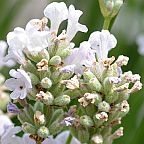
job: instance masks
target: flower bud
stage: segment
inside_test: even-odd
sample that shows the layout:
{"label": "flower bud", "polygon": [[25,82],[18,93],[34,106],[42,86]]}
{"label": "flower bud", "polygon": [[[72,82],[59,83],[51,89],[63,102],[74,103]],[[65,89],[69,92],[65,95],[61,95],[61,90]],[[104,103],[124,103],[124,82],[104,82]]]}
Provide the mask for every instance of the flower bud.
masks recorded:
{"label": "flower bud", "polygon": [[54,98],[52,94],[49,92],[43,93],[45,92],[41,91],[36,95],[36,100],[42,101],[44,104],[48,105],[52,105],[53,103]]}
{"label": "flower bud", "polygon": [[39,79],[35,74],[28,72],[28,74],[30,78],[33,85],[37,85],[39,83]]}
{"label": "flower bud", "polygon": [[7,110],[9,113],[18,114],[20,113],[20,109],[14,104],[10,102],[9,103],[7,106]]}
{"label": "flower bud", "polygon": [[61,64],[61,57],[59,56],[54,56],[50,59],[49,63],[50,65],[54,65],[55,66]]}
{"label": "flower bud", "polygon": [[41,61],[36,64],[37,68],[37,71],[42,72],[47,72],[48,70],[48,60],[46,59],[41,59]]}
{"label": "flower bud", "polygon": [[109,17],[112,18],[117,15],[120,9],[123,4],[123,0],[99,0],[100,8],[102,13],[105,18]]}
{"label": "flower bud", "polygon": [[56,54],[58,55],[63,59],[67,58],[71,53],[71,50],[67,48],[65,49],[61,51],[59,51],[59,53]]}
{"label": "flower bud", "polygon": [[40,136],[42,138],[47,138],[49,135],[49,129],[47,127],[43,126],[39,128],[37,132],[38,136]]}
{"label": "flower bud", "polygon": [[110,108],[110,107],[109,103],[108,103],[104,101],[103,101],[99,103],[98,106],[98,110],[104,112],[109,112]]}
{"label": "flower bud", "polygon": [[86,127],[90,127],[94,126],[94,123],[90,116],[84,115],[85,116],[81,116],[80,119],[80,124]]}
{"label": "flower bud", "polygon": [[101,135],[97,134],[93,136],[91,140],[96,144],[102,144],[103,142],[103,137]]}
{"label": "flower bud", "polygon": [[61,95],[63,96],[56,97],[54,100],[54,104],[58,106],[64,106],[70,103],[70,96],[66,95]]}
{"label": "flower bud", "polygon": [[88,82],[92,79],[96,77],[89,69],[87,72],[86,70],[83,74],[83,76],[84,82]]}
{"label": "flower bud", "polygon": [[102,124],[108,120],[108,114],[105,112],[101,112],[96,114],[95,114],[93,118],[94,121],[96,126],[98,127],[102,125]]}
{"label": "flower bud", "polygon": [[52,85],[52,81],[47,77],[46,77],[42,79],[41,82],[41,86],[44,88],[49,89]]}
{"label": "flower bud", "polygon": [[100,82],[99,82],[97,78],[92,78],[89,82],[88,84],[89,86],[93,91],[100,92],[102,91],[102,86]]}
{"label": "flower bud", "polygon": [[46,122],[45,119],[44,113],[43,115],[40,111],[36,111],[34,115],[34,118],[35,124],[40,125],[46,124],[44,123]]}
{"label": "flower bud", "polygon": [[123,127],[121,127],[113,133],[111,137],[112,137],[113,140],[121,137],[122,135],[123,137]]}
{"label": "flower bud", "polygon": [[26,122],[22,124],[22,128],[25,133],[36,134],[36,128],[31,124]]}

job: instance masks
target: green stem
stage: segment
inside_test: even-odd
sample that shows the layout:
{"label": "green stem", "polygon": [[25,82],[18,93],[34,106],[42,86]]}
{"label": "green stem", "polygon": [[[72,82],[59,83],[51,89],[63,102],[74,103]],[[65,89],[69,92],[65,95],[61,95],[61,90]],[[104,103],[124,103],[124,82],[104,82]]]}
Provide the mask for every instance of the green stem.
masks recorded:
{"label": "green stem", "polygon": [[105,17],[103,28],[104,30],[108,30],[110,25],[111,19],[112,18],[107,17],[106,19]]}
{"label": "green stem", "polygon": [[66,144],[70,144],[72,139],[72,137],[71,133],[70,133],[67,139]]}

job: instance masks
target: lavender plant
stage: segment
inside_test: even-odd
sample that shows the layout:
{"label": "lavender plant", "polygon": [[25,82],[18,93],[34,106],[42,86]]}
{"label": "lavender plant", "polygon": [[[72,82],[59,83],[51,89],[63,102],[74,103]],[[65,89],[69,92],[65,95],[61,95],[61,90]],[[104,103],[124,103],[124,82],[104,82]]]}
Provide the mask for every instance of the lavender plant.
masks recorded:
{"label": "lavender plant", "polygon": [[[19,27],[15,28],[13,32],[8,33],[7,37],[8,49],[8,54],[5,58],[5,60],[13,59],[20,64],[20,68],[16,70],[12,69],[9,73],[12,78],[6,80],[5,85],[12,92],[10,95],[12,102],[7,106],[9,112],[16,114],[21,124],[20,127],[9,126],[5,133],[2,134],[0,139],[2,144],[9,144],[13,140],[15,144],[17,143],[44,144],[60,143],[57,139],[58,139],[59,134],[66,130],[69,130],[63,139],[61,143],[65,144],[78,144],[82,143],[89,144],[112,144],[114,140],[122,136],[123,134],[123,127],[121,127],[115,131],[113,131],[115,126],[121,124],[121,120],[129,111],[129,105],[127,101],[131,93],[133,93],[141,89],[142,85],[138,74],[134,74],[130,71],[126,72],[122,71],[121,67],[128,64],[129,57],[121,55],[117,58],[113,57],[108,57],[108,52],[117,46],[117,41],[114,35],[110,33],[108,29],[112,18],[117,15],[123,3],[123,0],[99,0],[101,11],[105,19],[104,25],[102,31],[96,31],[91,34],[88,40],[81,43],[79,48],[75,48],[75,45],[72,41],[77,32],[87,32],[88,30],[86,26],[79,23],[79,19],[82,14],[82,11],[76,10],[72,4],[67,8],[66,4],[62,2],[58,3],[54,2],[48,5],[44,10],[44,18],[40,19],[34,19],[29,21],[25,29]],[[65,20],[67,20],[67,28],[59,34],[59,25]],[[15,135],[22,130],[25,135],[21,138]],[[50,27],[47,26],[48,20],[50,20]],[[8,134],[9,138],[5,138]]]}

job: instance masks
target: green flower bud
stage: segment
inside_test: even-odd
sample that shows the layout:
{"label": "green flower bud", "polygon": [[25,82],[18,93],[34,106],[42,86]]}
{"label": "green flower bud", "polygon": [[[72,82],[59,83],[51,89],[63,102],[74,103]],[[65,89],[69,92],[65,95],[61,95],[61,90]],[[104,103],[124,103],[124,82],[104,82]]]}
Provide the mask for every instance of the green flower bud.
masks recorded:
{"label": "green flower bud", "polygon": [[86,129],[78,129],[78,139],[81,143],[85,144],[88,143],[90,135],[89,134],[88,130]]}
{"label": "green flower bud", "polygon": [[66,95],[61,95],[63,96],[60,96],[54,99],[54,104],[58,106],[64,106],[70,103],[70,96]]}
{"label": "green flower bud", "polygon": [[35,74],[28,72],[28,74],[30,78],[33,85],[37,85],[39,83],[39,79]]}
{"label": "green flower bud", "polygon": [[36,129],[32,124],[25,122],[22,124],[22,128],[25,133],[36,134]]}
{"label": "green flower bud", "polygon": [[124,0],[99,0],[100,8],[102,13],[105,18],[108,17],[112,18],[117,15],[120,9],[124,2],[122,1]]}
{"label": "green flower bud", "polygon": [[52,85],[52,81],[47,77],[43,78],[41,81],[41,85],[42,87],[47,89],[48,88],[49,89]]}
{"label": "green flower bud", "polygon": [[49,135],[49,129],[47,127],[43,126],[39,128],[37,132],[38,136],[40,136],[42,138],[47,138]]}
{"label": "green flower bud", "polygon": [[37,52],[29,52],[31,53],[27,52],[26,54],[28,58],[37,63],[38,62],[42,60],[40,59],[45,59],[49,60],[49,54],[47,50],[45,49],[41,50],[43,51]]}
{"label": "green flower bud", "polygon": [[96,78],[94,78],[90,80],[88,84],[89,86],[93,91],[100,92],[102,91],[102,86],[98,79]]}
{"label": "green flower bud", "polygon": [[70,55],[71,54],[71,50],[67,48],[63,50],[58,52],[57,55],[58,55],[63,59],[64,59]]}
{"label": "green flower bud", "polygon": [[98,110],[104,112],[109,112],[110,108],[110,107],[109,103],[108,103],[104,101],[103,101],[99,103],[98,106]]}
{"label": "green flower bud", "polygon": [[54,56],[50,59],[49,64],[52,65],[56,65],[54,66],[61,64],[61,57],[59,56]]}
{"label": "green flower bud", "polygon": [[94,123],[90,116],[84,115],[85,116],[81,116],[80,119],[80,124],[86,127],[90,127],[94,126]]}
{"label": "green flower bud", "polygon": [[49,126],[49,130],[51,135],[55,135],[59,133],[59,131],[60,133],[63,128],[59,121],[57,120],[55,121]]}
{"label": "green flower bud", "polygon": [[88,82],[92,79],[96,77],[89,69],[87,72],[86,70],[83,74],[83,76],[84,82]]}

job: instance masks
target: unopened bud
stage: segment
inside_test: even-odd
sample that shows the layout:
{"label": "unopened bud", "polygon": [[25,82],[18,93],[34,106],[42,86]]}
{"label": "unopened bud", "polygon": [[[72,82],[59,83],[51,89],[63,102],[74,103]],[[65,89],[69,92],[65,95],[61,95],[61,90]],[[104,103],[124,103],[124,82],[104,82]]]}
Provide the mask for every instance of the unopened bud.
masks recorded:
{"label": "unopened bud", "polygon": [[43,88],[47,88],[46,89],[51,87],[52,85],[52,81],[47,77],[46,77],[42,79],[41,81],[41,85]]}
{"label": "unopened bud", "polygon": [[41,61],[36,64],[36,65],[38,69],[37,70],[41,72],[42,71],[48,71],[48,60],[46,59],[42,59]]}
{"label": "unopened bud", "polygon": [[87,72],[86,70],[83,74],[83,77],[85,82],[88,82],[92,79],[96,77],[89,69]]}
{"label": "unopened bud", "polygon": [[56,97],[54,100],[54,104],[58,106],[64,106],[70,103],[70,96],[66,95],[61,95],[63,96]]}
{"label": "unopened bud", "polygon": [[98,110],[104,112],[109,112],[110,108],[110,107],[109,103],[108,103],[104,101],[103,101],[99,103],[98,106]]}
{"label": "unopened bud", "polygon": [[113,133],[111,137],[112,137],[113,140],[121,137],[122,135],[123,137],[123,127],[121,127]]}
{"label": "unopened bud", "polygon": [[48,105],[52,105],[53,103],[54,98],[52,94],[49,92],[44,93],[43,91],[39,91],[41,92],[36,95],[36,99],[41,101],[45,104]]}
{"label": "unopened bud", "polygon": [[116,64],[120,67],[124,65],[127,65],[129,60],[129,58],[125,56],[121,55],[120,55],[116,61]]}
{"label": "unopened bud", "polygon": [[93,118],[96,126],[98,127],[108,120],[108,114],[105,112],[100,112],[102,113],[97,113],[96,116],[95,114]]}
{"label": "unopened bud", "polygon": [[80,124],[86,127],[90,127],[94,126],[94,123],[90,116],[84,115],[85,116],[81,116],[80,119]]}
{"label": "unopened bud", "polygon": [[93,136],[91,140],[96,144],[102,144],[103,142],[103,137],[101,135],[97,134]]}
{"label": "unopened bud", "polygon": [[88,84],[92,90],[96,91],[97,92],[101,92],[102,88],[102,86],[98,79],[96,78],[94,78],[90,80]]}
{"label": "unopened bud", "polygon": [[47,127],[43,126],[38,129],[37,134],[42,138],[47,138],[49,135],[49,129]]}
{"label": "unopened bud", "polygon": [[50,65],[54,65],[55,66],[61,64],[61,57],[59,56],[54,56],[50,59],[49,63]]}
{"label": "unopened bud", "polygon": [[44,113],[43,115],[40,111],[36,111],[35,115],[34,116],[34,120],[36,124],[40,124],[41,125],[45,124],[46,120],[45,122],[45,118]]}
{"label": "unopened bud", "polygon": [[102,13],[105,18],[108,17],[112,18],[117,15],[123,3],[123,0],[99,0],[100,8]]}

